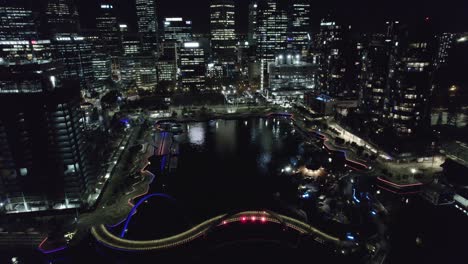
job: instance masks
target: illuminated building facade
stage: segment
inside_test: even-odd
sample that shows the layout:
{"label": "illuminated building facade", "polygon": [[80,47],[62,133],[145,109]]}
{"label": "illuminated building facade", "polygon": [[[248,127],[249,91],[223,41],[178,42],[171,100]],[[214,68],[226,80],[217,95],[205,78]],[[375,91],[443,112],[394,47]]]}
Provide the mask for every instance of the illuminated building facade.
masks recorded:
{"label": "illuminated building facade", "polygon": [[188,41],[192,41],[193,37],[192,25],[192,21],[185,19],[181,17],[166,17],[164,20],[164,42],[173,42],[182,43]]}
{"label": "illuminated building facade", "polygon": [[311,39],[310,34],[311,27],[310,20],[311,5],[309,0],[294,0],[290,2],[289,13],[290,22],[288,33],[289,31],[288,44],[293,49],[298,52],[304,57],[308,55],[309,45]]}
{"label": "illuminated building facade", "polygon": [[436,60],[436,66],[437,68],[445,66],[448,64],[449,54],[450,50],[454,45],[456,38],[456,34],[450,33],[443,33],[437,37],[438,43],[438,48]]}
{"label": "illuminated building facade", "polygon": [[101,1],[99,9],[99,14],[96,20],[96,24],[97,30],[99,34],[99,40],[97,43],[96,48],[105,53],[113,55],[119,55],[121,51],[121,42],[119,25],[117,20],[116,11],[112,1],[109,0]]}
{"label": "illuminated building facade", "polygon": [[77,34],[56,34],[56,36],[51,40],[53,52],[53,57],[54,61],[61,62],[64,67],[64,78],[69,79],[75,79],[80,81],[82,88],[90,87],[93,81],[92,60],[92,45],[84,37]]}
{"label": "illuminated building facade", "polygon": [[206,68],[205,55],[204,51],[200,46],[199,42],[185,42],[180,49],[180,60],[179,64],[180,76],[180,83],[179,87],[185,92],[199,92],[205,90],[205,84]]}
{"label": "illuminated building facade", "polygon": [[158,82],[165,81],[170,82],[174,82],[177,78],[177,65],[175,62],[175,60],[164,56],[162,58],[161,56],[157,62]]}
{"label": "illuminated building facade", "polygon": [[319,61],[320,65],[320,76],[319,80],[322,93],[335,97],[344,96],[346,67],[344,50],[345,48],[344,31],[343,27],[333,20],[329,18],[321,20],[319,33],[316,40],[316,47],[315,47],[320,55]]}
{"label": "illuminated building facade", "polygon": [[276,56],[274,63],[270,64],[269,69],[269,89],[273,97],[280,102],[285,101],[303,101],[305,93],[313,91],[316,87],[316,78],[318,67],[315,65],[302,61],[300,54],[287,54],[283,53]]}
{"label": "illuminated building facade", "polygon": [[38,39],[37,29],[34,22],[33,12],[20,6],[15,5],[10,2],[7,4],[0,3],[0,40],[34,40]]}
{"label": "illuminated building facade", "polygon": [[254,1],[249,4],[249,16],[248,35],[248,40],[249,44],[253,46],[257,44],[257,34],[258,28],[257,30],[258,24],[258,5],[256,1]]}
{"label": "illuminated building facade", "polygon": [[80,28],[79,21],[79,16],[78,11],[74,4],[72,0],[48,0],[45,14],[46,26],[46,30],[52,38],[56,33],[78,33]]}
{"label": "illuminated building facade", "polygon": [[214,59],[219,62],[225,64],[234,64],[236,61],[236,46],[237,40],[235,30],[235,0],[212,0],[210,6],[211,43]]}
{"label": "illuminated building facade", "polygon": [[158,45],[158,28],[157,9],[156,0],[136,0],[137,21],[138,27],[138,31],[141,35],[143,40],[142,51],[145,53],[153,53],[157,51]]}
{"label": "illuminated building facade", "polygon": [[362,66],[360,75],[360,108],[362,112],[366,113],[370,121],[374,123],[381,124],[385,122],[385,109],[389,94],[387,87],[387,80],[389,65],[388,45],[385,41],[385,35],[375,34],[370,36],[365,41],[362,54]]}
{"label": "illuminated building facade", "polygon": [[152,56],[132,56],[128,57],[120,57],[119,60],[120,69],[121,81],[124,87],[129,88],[136,88],[146,90],[153,90],[156,88],[157,80],[156,59]]}
{"label": "illuminated building facade", "polygon": [[111,58],[108,54],[102,53],[93,53],[91,63],[92,72],[93,72],[94,81],[98,83],[98,84],[102,84],[105,81],[110,79],[111,78],[112,70],[112,63]]}
{"label": "illuminated building facade", "polygon": [[434,67],[435,44],[431,34],[430,25],[426,24],[420,26],[411,31],[411,34],[407,33],[407,28],[390,23],[388,29],[391,48],[391,53],[389,85],[390,92],[387,117],[391,124],[394,131],[398,136],[405,137],[412,136],[421,132],[430,124],[430,96],[433,90],[432,83],[432,78]]}
{"label": "illuminated building facade", "polygon": [[129,33],[125,32],[122,36],[122,47],[123,55],[126,56],[140,55],[145,52],[144,51],[144,45],[142,42],[142,40],[139,35]]}
{"label": "illuminated building facade", "polygon": [[261,74],[260,87],[262,90],[267,88],[268,74],[268,65],[275,61],[275,55],[282,52],[286,47],[288,23],[288,19],[286,11],[280,9],[276,0],[264,0],[258,2],[258,10],[257,55],[260,62],[260,70]]}

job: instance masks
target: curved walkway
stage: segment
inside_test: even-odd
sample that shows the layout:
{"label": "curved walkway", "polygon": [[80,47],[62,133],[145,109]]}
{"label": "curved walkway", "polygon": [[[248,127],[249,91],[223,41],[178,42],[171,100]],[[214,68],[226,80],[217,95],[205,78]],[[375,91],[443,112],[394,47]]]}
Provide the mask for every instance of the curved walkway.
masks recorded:
{"label": "curved walkway", "polygon": [[148,251],[168,249],[186,244],[204,235],[214,228],[221,227],[226,224],[234,222],[266,222],[270,223],[283,224],[292,230],[301,234],[312,235],[316,241],[323,243],[330,243],[338,247],[353,247],[357,245],[353,242],[341,240],[337,237],[332,236],[317,229],[304,222],[279,214],[275,214],[262,211],[248,211],[230,215],[224,214],[212,218],[184,232],[170,237],[154,240],[139,241],[123,239],[113,234],[103,225],[96,226],[91,229],[92,234],[98,242],[105,246],[116,250],[125,251]]}
{"label": "curved walkway", "polygon": [[[351,168],[358,171],[368,170],[369,166],[363,163],[353,160],[348,157],[348,150],[341,148],[337,148],[330,144],[330,140],[327,135],[324,134],[316,131],[312,132],[313,133],[319,138],[323,141],[323,144],[326,149],[330,152],[339,152],[343,154],[347,162],[354,164],[354,166],[347,165]],[[359,169],[355,167],[356,165],[361,167],[363,168]]]}

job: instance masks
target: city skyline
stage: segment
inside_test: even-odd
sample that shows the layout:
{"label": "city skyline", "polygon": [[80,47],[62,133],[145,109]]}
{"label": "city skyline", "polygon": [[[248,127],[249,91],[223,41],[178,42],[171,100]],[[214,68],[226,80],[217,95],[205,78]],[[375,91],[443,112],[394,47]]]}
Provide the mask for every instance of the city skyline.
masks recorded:
{"label": "city skyline", "polygon": [[149,263],[160,262],[203,263],[250,260],[267,262],[312,260],[325,263],[378,264],[417,263],[460,263],[467,259],[464,241],[468,236],[468,85],[468,29],[462,3],[437,6],[431,3],[395,1],[326,2],[273,0],[244,1],[228,0],[175,1],[153,0],[0,0],[0,246],[0,263]]}
{"label": "city skyline", "polygon": [[[367,0],[354,3],[335,0],[324,2],[312,3],[311,18],[311,25],[316,32],[319,28],[320,20],[328,14],[332,14],[355,27],[356,31],[369,32],[382,31],[382,23],[388,20],[397,19],[410,23],[415,23],[429,16],[437,28],[437,32],[452,32],[468,31],[468,20],[463,12],[468,8],[468,3],[461,1],[457,1],[448,5],[442,5],[436,2],[429,2],[420,0],[408,2],[403,0],[379,2]],[[179,16],[186,17],[194,21],[194,30],[198,33],[209,33],[209,0],[191,1],[178,1],[160,0],[158,15],[162,17],[166,16],[170,17]],[[131,24],[134,30],[138,29],[135,14],[135,0],[119,0],[117,5],[121,11],[122,22]],[[84,12],[91,18],[98,13],[98,0],[84,1],[76,0],[80,13]],[[247,15],[249,0],[236,1],[236,9],[239,14]],[[239,33],[247,33],[248,22],[236,16],[236,28]],[[86,29],[94,26],[94,20],[81,16],[81,22]],[[37,8],[47,0],[19,0]],[[180,9],[180,4],[185,4],[189,7]],[[280,0],[283,5],[287,5],[287,0]],[[193,14],[204,14],[199,16]]]}

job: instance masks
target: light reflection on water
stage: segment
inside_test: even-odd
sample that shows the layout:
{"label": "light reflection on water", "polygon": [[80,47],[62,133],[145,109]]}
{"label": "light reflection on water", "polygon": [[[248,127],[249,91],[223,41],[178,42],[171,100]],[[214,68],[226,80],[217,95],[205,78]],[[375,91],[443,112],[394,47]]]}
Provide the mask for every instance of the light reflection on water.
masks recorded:
{"label": "light reflection on water", "polygon": [[189,142],[194,145],[202,146],[205,142],[206,130],[203,123],[194,123],[187,127],[188,133]]}
{"label": "light reflection on water", "polygon": [[240,122],[235,122],[223,120],[218,120],[216,123],[216,130],[214,131],[215,141],[216,146],[215,149],[216,153],[219,155],[231,154],[234,155],[236,151],[237,142],[237,138],[236,134],[240,125]]}

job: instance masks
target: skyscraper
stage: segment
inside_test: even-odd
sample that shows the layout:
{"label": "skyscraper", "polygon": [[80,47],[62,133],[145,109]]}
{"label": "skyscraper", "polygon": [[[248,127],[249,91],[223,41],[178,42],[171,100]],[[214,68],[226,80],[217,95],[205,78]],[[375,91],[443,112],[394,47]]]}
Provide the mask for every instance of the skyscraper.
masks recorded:
{"label": "skyscraper", "polygon": [[97,30],[100,36],[98,43],[100,44],[96,47],[99,51],[113,55],[119,55],[121,51],[120,36],[120,32],[115,8],[112,0],[101,0],[99,8],[99,14],[96,19],[96,24]]}
{"label": "skyscraper", "polygon": [[211,44],[215,60],[221,63],[230,64],[234,64],[236,61],[236,46],[237,40],[235,30],[235,0],[212,0],[210,6]]}
{"label": "skyscraper", "polygon": [[12,1],[4,3],[0,1],[0,40],[33,40],[38,39],[37,29],[34,22],[33,12],[30,10],[28,10],[21,6],[16,4]]}
{"label": "skyscraper", "polygon": [[301,53],[302,56],[307,56],[309,45],[311,39],[310,34],[311,27],[310,20],[311,5],[309,0],[294,0],[290,2],[289,13],[289,33],[288,42],[294,50]]}
{"label": "skyscraper", "polygon": [[372,34],[365,39],[362,55],[362,67],[360,77],[360,107],[361,111],[365,113],[370,121],[376,124],[382,125],[385,121],[385,105],[388,98],[387,81],[389,61],[388,46],[385,40],[385,35],[379,34]]}
{"label": "skyscraper", "polygon": [[45,18],[45,33],[52,37],[58,33],[79,33],[79,18],[78,11],[74,4],[72,0],[48,0],[47,5],[44,18]]}
{"label": "skyscraper", "polygon": [[138,32],[142,35],[143,43],[143,52],[148,53],[152,53],[157,51],[158,41],[158,27],[157,12],[156,0],[136,0],[136,8],[137,16]]}
{"label": "skyscraper", "polygon": [[257,54],[260,61],[260,70],[261,74],[260,87],[262,89],[266,88],[268,77],[267,78],[268,70],[268,64],[275,61],[275,55],[283,51],[286,47],[288,20],[287,13],[279,8],[277,0],[263,0],[258,2],[258,11]]}
{"label": "skyscraper", "polygon": [[101,84],[105,81],[110,79],[112,74],[112,63],[111,58],[108,54],[102,53],[94,53],[94,51],[92,55],[91,66],[93,74],[93,79],[95,83],[95,85],[100,84]]}
{"label": "skyscraper", "polygon": [[92,77],[91,58],[92,46],[80,33],[79,18],[77,9],[72,0],[48,0],[44,15],[44,23],[41,31],[45,37],[51,40],[52,59],[62,63],[64,67],[64,78],[71,79],[75,79],[80,80],[81,88],[91,88],[93,79]]}
{"label": "skyscraper", "polygon": [[204,50],[200,46],[199,42],[185,42],[180,49],[180,62],[179,66],[180,70],[180,88],[185,92],[199,92],[205,90],[205,77],[206,73],[205,56]]}
{"label": "skyscraper", "polygon": [[456,37],[456,34],[450,33],[443,33],[437,37],[438,41],[438,50],[436,60],[436,67],[442,67],[448,65],[449,53],[450,50],[454,45]]}
{"label": "skyscraper", "polygon": [[83,125],[80,120],[82,117],[80,109],[80,90],[77,81],[62,81],[58,76],[62,76],[60,65],[45,61],[38,61],[12,65],[0,65],[0,182],[1,198],[8,212],[23,212],[81,207],[86,193],[92,190],[95,180],[89,170],[89,165],[86,154],[87,146],[82,135]]}
{"label": "skyscraper", "polygon": [[156,61],[154,56],[122,56],[124,57],[119,57],[119,61],[121,80],[123,87],[129,88],[133,88],[147,90],[154,90],[156,86],[157,82],[157,74]]}
{"label": "skyscraper", "polygon": [[283,51],[286,47],[288,20],[286,11],[280,9],[276,0],[263,0],[258,3],[258,30],[257,34],[258,42],[258,54],[260,58],[270,62],[275,61],[275,55]]}
{"label": "skyscraper", "polygon": [[187,20],[181,17],[166,17],[164,20],[164,42],[175,42],[182,43],[187,41],[191,41],[193,39],[192,22],[191,20]]}
{"label": "skyscraper", "polygon": [[72,33],[67,34],[65,33],[60,33],[51,39],[52,55],[54,60],[63,64],[64,68],[64,73],[63,77],[67,79],[74,79],[79,80],[82,88],[86,89],[91,87],[93,82],[92,59],[92,45],[82,36]]}
{"label": "skyscraper", "polygon": [[258,6],[257,1],[254,1],[249,4],[249,16],[248,35],[248,39],[249,45],[253,46],[257,44],[258,22]]}
{"label": "skyscraper", "polygon": [[435,49],[434,40],[429,24],[422,24],[410,31],[406,28],[393,23],[389,23],[388,37],[391,48],[390,71],[388,83],[389,94],[388,117],[394,131],[398,136],[403,137],[412,136],[423,130],[429,123],[429,108],[430,96],[433,89],[432,84],[432,78],[434,67]]}
{"label": "skyscraper", "polygon": [[349,58],[357,51],[353,49],[356,47],[349,38],[349,31],[350,27],[341,25],[329,16],[321,20],[319,33],[316,37],[314,50],[319,54],[320,73],[319,80],[319,87],[322,93],[334,97],[351,97],[355,96],[356,90],[350,85],[353,83],[347,82],[347,77],[353,74],[352,69],[354,63],[353,58]]}
{"label": "skyscraper", "polygon": [[6,65],[13,64],[18,64],[40,60],[51,60],[52,54],[51,41],[47,39],[46,40],[40,39],[35,23],[33,14],[31,10],[26,9],[15,1],[7,1],[0,4],[0,64]]}
{"label": "skyscraper", "polygon": [[277,102],[281,103],[285,101],[302,101],[306,92],[314,91],[316,80],[317,65],[312,64],[302,61],[300,54],[291,54],[289,51],[276,56],[275,62],[269,65],[269,87],[274,98]]}

